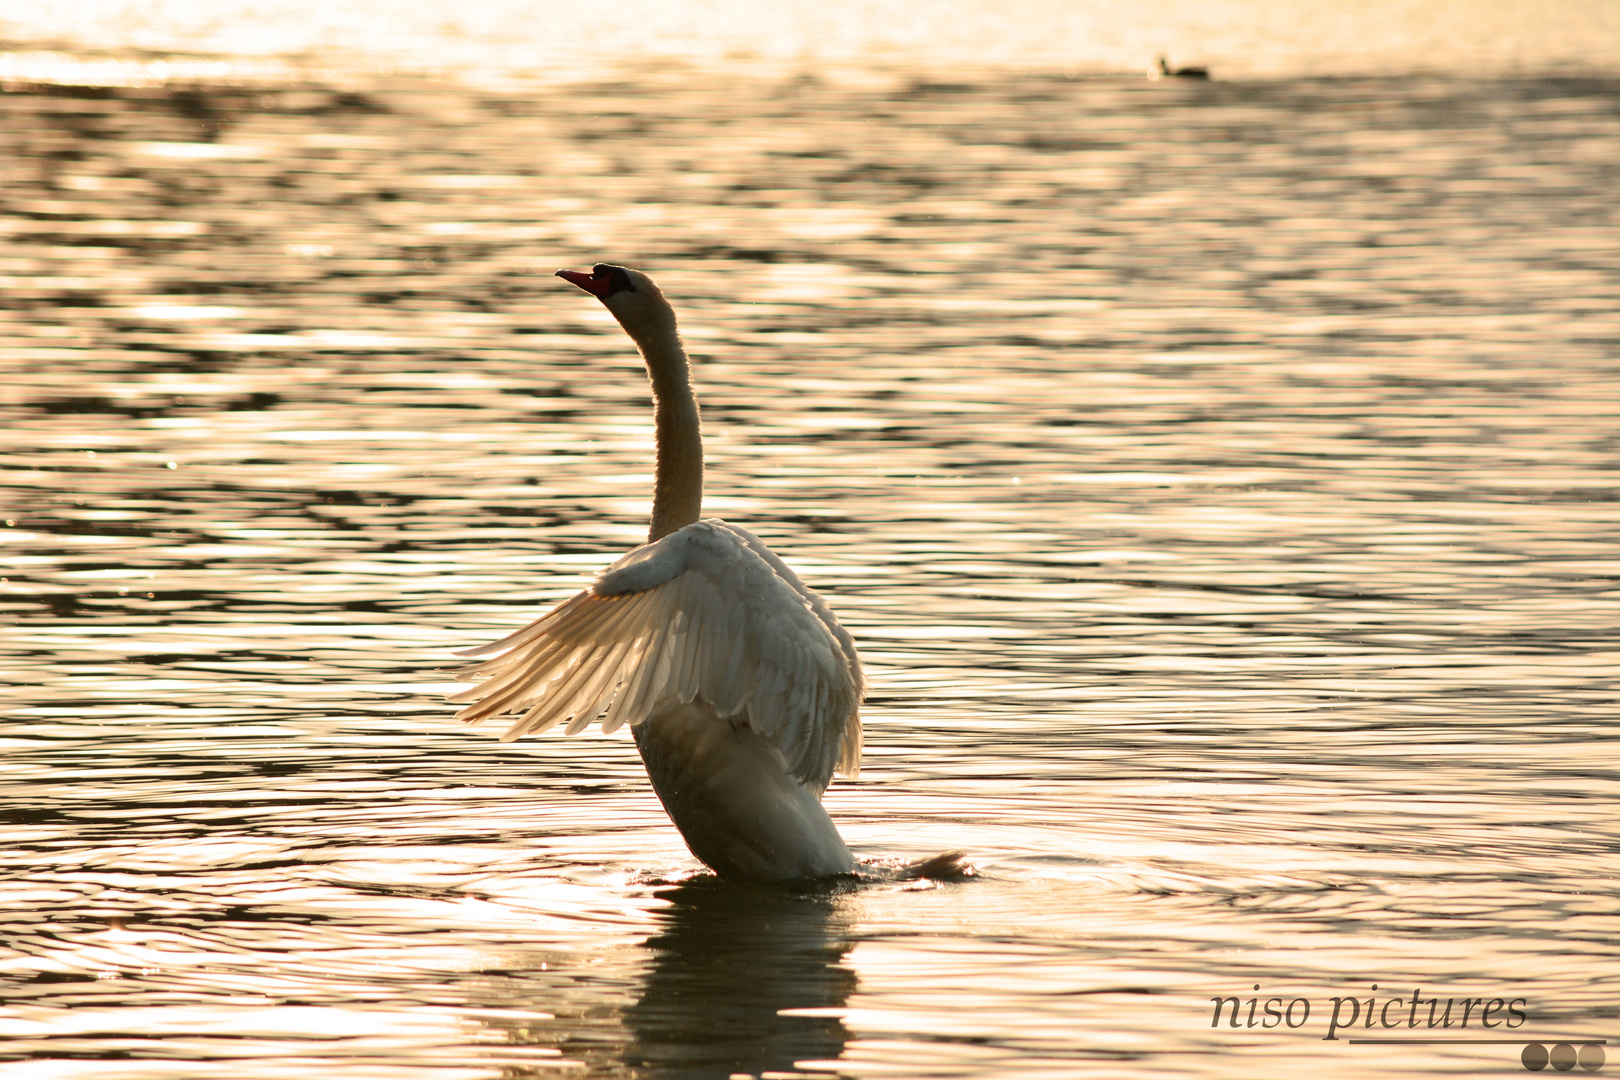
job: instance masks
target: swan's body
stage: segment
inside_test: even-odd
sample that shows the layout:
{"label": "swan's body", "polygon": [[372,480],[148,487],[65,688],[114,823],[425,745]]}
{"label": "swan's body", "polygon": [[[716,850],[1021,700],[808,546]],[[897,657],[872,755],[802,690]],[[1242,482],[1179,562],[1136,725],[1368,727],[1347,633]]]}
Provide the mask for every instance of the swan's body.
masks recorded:
{"label": "swan's body", "polygon": [[605,733],[629,723],[655,791],[693,853],[722,876],[763,880],[829,875],[853,870],[856,862],[819,800],[834,772],[853,777],[858,769],[862,732],[857,712],[865,687],[853,641],[824,602],[751,533],[716,519],[701,520],[702,454],[698,410],[672,309],[646,274],[599,264],[592,273],[557,272],[601,299],[640,348],[652,382],[657,432],[657,475],[649,541],[606,569],[592,586],[505,639],[463,655],[494,656],[468,671],[481,682],[450,700],[471,703],[457,715],[469,722],[506,713],[522,713],[502,738],[509,740],[566,722],[566,734],[581,731],[601,715]]}

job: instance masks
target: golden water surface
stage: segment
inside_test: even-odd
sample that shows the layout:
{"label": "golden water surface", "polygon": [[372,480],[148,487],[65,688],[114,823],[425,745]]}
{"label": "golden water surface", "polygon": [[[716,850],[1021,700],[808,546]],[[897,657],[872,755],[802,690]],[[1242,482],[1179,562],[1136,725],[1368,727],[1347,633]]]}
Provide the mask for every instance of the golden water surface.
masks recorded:
{"label": "golden water surface", "polygon": [[[0,821],[0,1071],[25,1078],[895,1077],[1393,1077],[1522,1073],[1519,1044],[1389,1045],[1325,1041],[1333,999],[1520,1000],[1527,1023],[1444,1035],[1608,1039],[1615,1070],[1617,952],[1620,329],[1620,81],[1595,79],[1360,79],[1209,83],[900,71],[862,81],[726,78],[649,68],[622,77],[501,94],[427,82],[79,87],[14,82],[0,98]],[[522,624],[644,537],[652,447],[646,386],[627,341],[598,304],[548,275],[604,259],[651,270],[679,306],[705,409],[711,512],[753,528],[827,597],[860,643],[872,682],[863,773],[826,797],[850,844],[872,860],[966,849],[982,876],[929,889],[870,879],[807,889],[729,888],[696,871],[622,733],[500,743],[449,718],[451,653]],[[1216,996],[1309,1002],[1301,1027],[1210,1027]],[[1369,1036],[1428,1035],[1423,1007],[1399,1004]]]}

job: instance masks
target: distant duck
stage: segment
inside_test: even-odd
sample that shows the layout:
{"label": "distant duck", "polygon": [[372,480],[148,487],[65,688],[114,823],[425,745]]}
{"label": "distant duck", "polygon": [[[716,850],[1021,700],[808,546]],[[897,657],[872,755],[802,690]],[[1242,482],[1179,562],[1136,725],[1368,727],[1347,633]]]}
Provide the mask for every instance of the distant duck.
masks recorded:
{"label": "distant duck", "polygon": [[1201,80],[1209,80],[1210,76],[1207,67],[1186,67],[1174,68],[1170,67],[1164,54],[1159,54],[1156,59],[1155,67],[1149,70],[1148,75],[1149,79],[1154,80],[1165,78],[1175,78]]}

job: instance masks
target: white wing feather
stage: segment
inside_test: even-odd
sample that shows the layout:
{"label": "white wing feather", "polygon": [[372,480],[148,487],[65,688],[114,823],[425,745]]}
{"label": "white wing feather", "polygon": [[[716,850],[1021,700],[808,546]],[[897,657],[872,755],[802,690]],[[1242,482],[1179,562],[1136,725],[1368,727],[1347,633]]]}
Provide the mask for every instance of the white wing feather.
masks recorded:
{"label": "white wing feather", "polygon": [[480,681],[449,700],[468,704],[457,717],[472,722],[507,713],[522,713],[503,736],[505,742],[567,722],[566,734],[575,734],[601,716],[605,733],[640,721],[662,706],[701,698],[734,724],[745,724],[780,748],[795,779],[820,794],[834,772],[853,778],[858,770],[862,737],[858,710],[865,686],[852,638],[837,622],[827,605],[749,531],[710,518],[636,549],[603,571],[594,585],[508,637],[461,655],[493,657],[463,671],[462,677]]}

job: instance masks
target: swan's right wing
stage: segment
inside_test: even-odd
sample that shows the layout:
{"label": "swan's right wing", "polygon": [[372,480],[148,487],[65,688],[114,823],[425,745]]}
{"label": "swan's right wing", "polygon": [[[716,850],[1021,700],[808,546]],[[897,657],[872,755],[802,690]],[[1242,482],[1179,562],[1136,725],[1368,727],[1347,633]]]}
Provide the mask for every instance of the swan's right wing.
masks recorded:
{"label": "swan's right wing", "polygon": [[794,777],[819,793],[835,770],[849,777],[857,773],[861,743],[858,708],[864,687],[853,643],[823,602],[750,534],[716,520],[707,519],[637,549],[607,569],[595,584],[511,636],[463,655],[494,656],[466,671],[481,682],[450,700],[471,703],[457,715],[470,722],[505,713],[522,713],[502,739],[511,740],[567,721],[567,734],[576,733],[601,715],[605,732],[638,723],[663,705],[703,698],[723,717],[745,724],[780,748]]}

